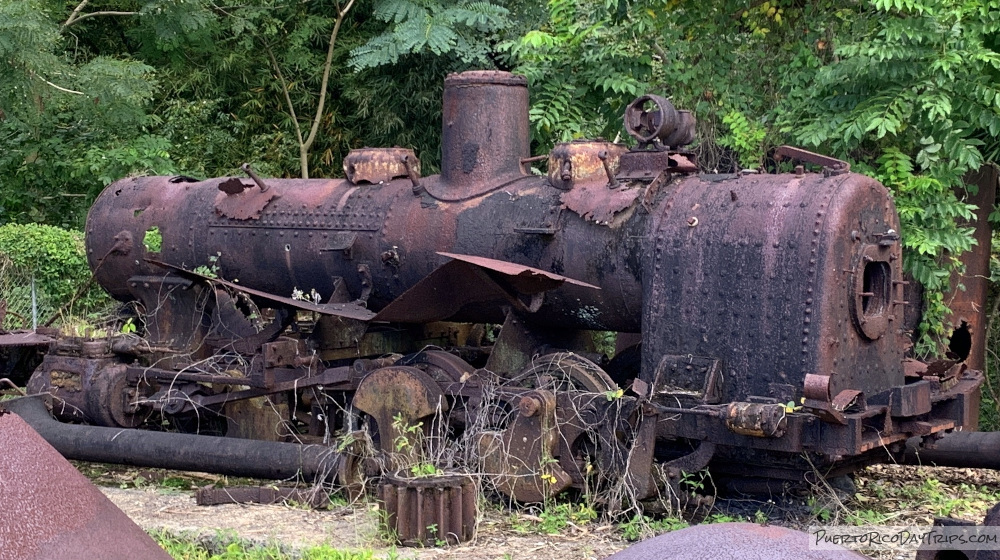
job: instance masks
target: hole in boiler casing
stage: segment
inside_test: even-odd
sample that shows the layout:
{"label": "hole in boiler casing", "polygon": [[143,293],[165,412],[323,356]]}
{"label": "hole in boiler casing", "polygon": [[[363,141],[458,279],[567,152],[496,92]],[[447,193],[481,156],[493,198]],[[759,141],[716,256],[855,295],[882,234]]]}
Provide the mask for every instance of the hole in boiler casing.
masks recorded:
{"label": "hole in boiler casing", "polygon": [[972,335],[971,330],[967,322],[962,321],[960,326],[953,331],[948,344],[949,351],[954,354],[957,359],[964,361],[969,357],[972,347]]}
{"label": "hole in boiler casing", "polygon": [[863,290],[861,303],[863,316],[874,316],[883,314],[888,307],[891,294],[891,280],[892,276],[891,269],[888,263],[883,261],[873,261],[865,265],[863,276]]}
{"label": "hole in boiler casing", "polygon": [[162,248],[162,235],[158,227],[153,226],[146,229],[142,241],[147,251],[155,253],[159,253]]}

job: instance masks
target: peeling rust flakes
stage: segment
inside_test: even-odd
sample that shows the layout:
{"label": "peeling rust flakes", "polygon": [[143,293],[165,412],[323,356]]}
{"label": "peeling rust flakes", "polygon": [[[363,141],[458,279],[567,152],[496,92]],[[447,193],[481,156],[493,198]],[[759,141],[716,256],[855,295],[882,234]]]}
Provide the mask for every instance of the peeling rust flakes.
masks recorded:
{"label": "peeling rust flakes", "polygon": [[239,220],[260,219],[262,211],[272,200],[280,196],[275,189],[270,189],[266,192],[262,192],[258,189],[250,188],[236,194],[228,194],[224,191],[220,191],[215,200],[215,210],[218,215],[225,217]]}
{"label": "peeling rust flakes", "polygon": [[601,225],[608,225],[614,228],[621,220],[615,220],[617,215],[634,206],[642,190],[638,188],[623,188],[612,190],[608,188],[605,182],[589,182],[576,185],[572,190],[562,193],[560,200],[566,208],[576,213],[585,219]]}

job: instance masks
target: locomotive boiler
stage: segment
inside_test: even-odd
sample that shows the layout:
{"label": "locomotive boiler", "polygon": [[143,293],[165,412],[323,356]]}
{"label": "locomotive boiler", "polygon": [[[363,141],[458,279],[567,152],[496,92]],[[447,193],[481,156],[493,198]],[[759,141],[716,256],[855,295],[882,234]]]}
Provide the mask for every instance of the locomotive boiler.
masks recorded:
{"label": "locomotive boiler", "polygon": [[[81,429],[64,444],[80,458],[284,477],[302,469],[320,477],[327,465],[346,486],[419,455],[484,475],[498,491],[518,501],[539,501],[568,489],[622,489],[639,502],[683,496],[688,476],[708,467],[717,483],[743,489],[837,476],[903,451],[905,440],[976,427],[982,374],[954,362],[926,365],[909,359],[898,217],[886,188],[839,161],[786,146],[775,155],[800,163],[787,173],[699,174],[692,151],[694,117],[654,94],[635,99],[623,117],[635,147],[602,140],[563,142],[544,158],[530,156],[527,80],[505,72],[479,71],[449,75],[445,82],[440,175],[423,176],[417,155],[403,147],[353,150],[343,162],[345,179],[260,179],[245,165],[248,178],[129,177],[113,183],[95,201],[86,224],[86,252],[96,279],[115,299],[135,303],[142,334],[58,341],[29,381],[30,392],[47,395],[61,430]],[[619,349],[609,361],[601,354],[610,332]],[[546,159],[546,175],[530,169]]]}

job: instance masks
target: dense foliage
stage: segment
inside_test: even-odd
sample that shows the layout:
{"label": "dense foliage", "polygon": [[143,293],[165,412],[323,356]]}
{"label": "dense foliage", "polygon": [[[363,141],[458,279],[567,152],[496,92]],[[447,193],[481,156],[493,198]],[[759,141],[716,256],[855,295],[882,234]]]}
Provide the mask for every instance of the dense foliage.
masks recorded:
{"label": "dense foliage", "polygon": [[[845,38],[835,50],[838,59],[817,69],[810,84],[790,88],[780,126],[798,143],[827,149],[855,160],[893,190],[903,223],[907,270],[929,290],[922,328],[927,334],[942,335],[946,332],[941,322],[947,311],[941,291],[947,289],[951,272],[958,264],[956,256],[972,247],[971,228],[960,226],[956,220],[971,220],[974,208],[962,202],[959,194],[963,176],[997,155],[1000,126],[1000,92],[995,81],[1000,74],[1000,54],[992,49],[1000,32],[1000,14],[995,3],[877,0],[869,10],[874,16],[866,33]],[[811,53],[799,53],[800,63],[807,67],[816,63]],[[925,344],[920,350],[933,350]]]}
{"label": "dense foliage", "polygon": [[9,302],[11,314],[0,328],[17,328],[30,327],[32,288],[34,282],[37,319],[40,324],[52,317],[54,313],[65,312],[84,317],[88,312],[105,309],[111,301],[100,289],[89,285],[90,272],[84,250],[83,237],[81,232],[40,224],[7,224],[0,227],[0,298]]}
{"label": "dense foliage", "polygon": [[209,0],[0,0],[0,222],[36,222],[80,228],[89,201],[114,178],[139,173],[232,174],[243,161],[272,176],[339,175],[341,158],[354,146],[414,146],[428,172],[438,168],[441,82],[446,73],[475,67],[514,70],[529,77],[532,94],[531,118],[536,154],[558,141],[587,136],[621,138],[620,111],[637,93],[664,93],[699,117],[699,159],[706,170],[774,167],[768,155],[775,145],[790,142],[847,159],[858,169],[878,177],[893,190],[902,217],[908,272],[928,287],[921,353],[933,353],[947,311],[942,295],[959,254],[973,242],[963,221],[971,215],[960,190],[964,173],[998,157],[1000,125],[1000,1],[874,0],[850,2],[788,0],[696,2],[677,0],[549,0],[545,4],[518,0],[250,0],[229,6]]}

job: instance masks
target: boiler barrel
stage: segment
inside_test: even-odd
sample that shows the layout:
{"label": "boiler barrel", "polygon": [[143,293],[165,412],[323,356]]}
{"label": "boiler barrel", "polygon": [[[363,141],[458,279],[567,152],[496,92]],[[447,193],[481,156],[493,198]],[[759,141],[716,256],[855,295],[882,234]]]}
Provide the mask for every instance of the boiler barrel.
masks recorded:
{"label": "boiler barrel", "polygon": [[[406,179],[380,184],[357,184],[331,179],[268,179],[269,190],[263,193],[248,180],[246,190],[232,195],[219,189],[238,179],[214,179],[190,183],[167,177],[126,178],[111,185],[96,200],[88,216],[86,242],[89,261],[100,284],[118,299],[131,299],[126,282],[133,276],[163,274],[163,270],[144,261],[149,256],[192,271],[199,266],[216,267],[219,277],[288,298],[296,288],[307,293],[314,289],[325,299],[334,291],[335,278],[342,277],[352,298],[363,291],[359,265],[368,265],[373,286],[368,306],[376,312],[448,260],[436,252],[468,254],[533,266],[604,288],[599,290],[567,285],[547,294],[543,308],[533,316],[541,323],[563,327],[638,332],[641,306],[640,253],[646,214],[636,213],[619,228],[600,227],[561,207],[560,192],[548,185],[543,177],[525,176],[472,200],[450,203],[414,193]],[[157,256],[145,246],[158,234],[163,240]],[[440,176],[420,179],[431,191],[440,184]],[[464,319],[503,321],[500,316]]]}

